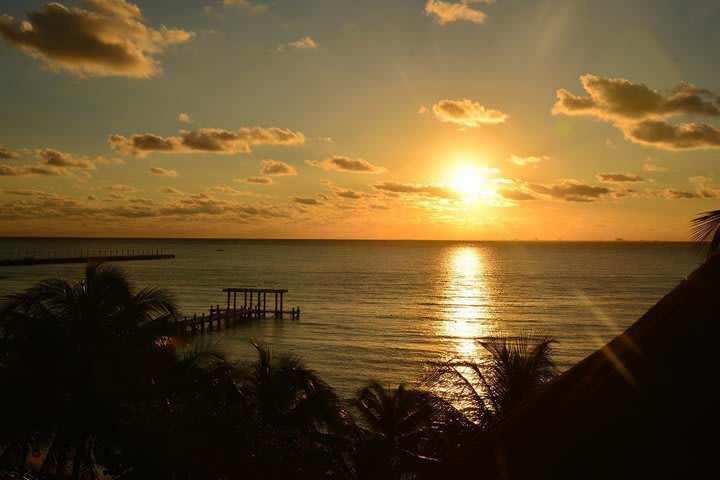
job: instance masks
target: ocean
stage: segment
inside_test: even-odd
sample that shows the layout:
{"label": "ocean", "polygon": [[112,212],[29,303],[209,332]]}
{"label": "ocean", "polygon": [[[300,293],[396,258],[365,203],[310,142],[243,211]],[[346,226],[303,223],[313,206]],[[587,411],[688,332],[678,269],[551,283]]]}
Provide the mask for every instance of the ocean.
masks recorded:
{"label": "ocean", "polygon": [[[413,383],[423,378],[432,362],[454,359],[481,358],[483,352],[476,339],[495,334],[548,334],[556,338],[556,359],[561,369],[567,369],[624,330],[699,265],[691,244],[655,242],[501,242],[367,241],[62,239],[22,239],[0,238],[0,258],[73,254],[79,250],[159,249],[177,255],[175,260],[122,262],[137,286],[161,286],[175,293],[185,315],[207,312],[211,305],[226,303],[223,287],[286,288],[285,307],[301,307],[300,321],[267,319],[204,335],[218,340],[229,356],[243,360],[255,358],[250,339],[260,340],[275,350],[293,352],[346,397],[371,378],[390,384]],[[72,280],[81,278],[82,264],[9,267],[0,267],[0,295],[19,291],[40,280],[58,276]]]}

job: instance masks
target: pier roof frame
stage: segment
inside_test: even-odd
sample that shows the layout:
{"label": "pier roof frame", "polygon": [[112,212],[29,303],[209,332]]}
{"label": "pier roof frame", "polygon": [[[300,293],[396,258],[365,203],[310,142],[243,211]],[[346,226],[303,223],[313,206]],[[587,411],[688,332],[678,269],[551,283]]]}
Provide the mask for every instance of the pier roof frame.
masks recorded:
{"label": "pier roof frame", "polygon": [[281,294],[288,293],[288,289],[277,289],[255,288],[226,288],[222,290],[223,292],[234,293],[274,293]]}

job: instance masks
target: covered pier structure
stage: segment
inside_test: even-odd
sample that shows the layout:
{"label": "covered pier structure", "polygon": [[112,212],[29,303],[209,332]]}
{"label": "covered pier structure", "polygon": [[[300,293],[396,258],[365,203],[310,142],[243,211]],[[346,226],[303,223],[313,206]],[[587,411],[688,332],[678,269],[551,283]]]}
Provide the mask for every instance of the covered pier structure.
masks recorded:
{"label": "covered pier structure", "polygon": [[[218,304],[210,307],[209,316],[205,313],[176,319],[175,324],[179,331],[192,333],[216,330],[227,328],[239,323],[256,319],[272,318],[277,319],[289,318],[293,320],[300,320],[300,308],[296,307],[286,310],[284,306],[284,296],[289,290],[283,289],[249,288],[227,288],[222,290],[227,294],[227,303],[224,309]],[[269,296],[271,303],[267,304]]]}
{"label": "covered pier structure", "polygon": [[[227,293],[227,311],[238,312],[238,294],[240,294],[242,304],[239,309],[244,312],[248,312],[253,318],[265,318],[269,315],[275,318],[282,318],[287,314],[293,319],[299,319],[299,309],[284,310],[284,294],[288,293],[288,290],[284,289],[246,288],[226,288],[222,291]],[[268,294],[274,298],[270,310],[268,307]]]}

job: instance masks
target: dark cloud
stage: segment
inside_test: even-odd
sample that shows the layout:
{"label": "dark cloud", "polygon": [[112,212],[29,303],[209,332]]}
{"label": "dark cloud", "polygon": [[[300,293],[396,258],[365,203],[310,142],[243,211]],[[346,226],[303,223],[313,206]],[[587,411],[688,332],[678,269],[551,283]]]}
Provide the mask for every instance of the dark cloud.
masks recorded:
{"label": "dark cloud", "polygon": [[367,196],[365,193],[359,192],[349,189],[345,189],[338,187],[332,186],[331,189],[338,197],[355,200],[361,199]]}
{"label": "dark cloud", "polygon": [[58,199],[62,198],[61,196],[56,194],[33,189],[21,189],[19,190],[5,190],[4,193],[9,194],[21,196],[27,196],[39,198],[50,199]]}
{"label": "dark cloud", "polygon": [[338,155],[336,155],[321,161],[315,160],[306,160],[305,163],[309,166],[322,169],[328,171],[335,171],[355,173],[377,174],[385,172],[385,168],[373,165],[368,161],[362,158],[354,158]]}
{"label": "dark cloud", "polygon": [[448,187],[437,185],[403,183],[391,182],[382,182],[371,185],[374,189],[384,193],[396,194],[415,195],[440,198],[443,199],[459,199],[459,194]]}
{"label": "dark cloud", "polygon": [[[275,160],[267,159],[262,161],[260,173],[263,175],[278,176],[292,176],[297,175],[297,170],[286,162],[279,161]],[[256,183],[262,183],[261,181]]]}
{"label": "dark cloud", "polygon": [[636,143],[649,145],[668,150],[699,150],[720,148],[720,131],[713,126],[701,123],[686,123],[678,125],[673,125],[657,120],[648,120],[628,125],[623,128],[626,138]]}
{"label": "dark cloud", "polygon": [[608,78],[591,75],[585,75],[581,77],[583,85],[589,96],[577,96],[563,89],[557,91],[557,101],[552,110],[554,114],[577,115],[590,115],[605,120],[614,122],[616,127],[622,131],[626,139],[632,142],[671,151],[684,150],[699,150],[720,148],[720,130],[713,126],[703,123],[686,123],[675,125],[668,123],[667,119],[676,116],[699,115],[720,118],[720,98],[708,90],[699,88],[687,83],[679,83],[667,96],[642,84],[637,84],[621,78]]}
{"label": "dark cloud", "polygon": [[699,194],[693,192],[683,191],[678,189],[672,188],[667,188],[660,190],[645,190],[645,196],[653,198],[680,199],[693,199],[701,197]]}
{"label": "dark cloud", "polygon": [[233,183],[244,184],[268,185],[274,184],[273,179],[269,177],[259,176],[253,176],[245,178],[239,178],[233,179]]}
{"label": "dark cloud", "polygon": [[183,153],[204,152],[229,154],[241,152],[245,153],[250,152],[252,145],[283,145],[302,144],[306,141],[304,134],[293,130],[274,127],[245,127],[235,131],[213,128],[202,128],[195,131],[181,130],[180,136],[164,137],[152,134],[133,134],[130,138],[117,134],[110,134],[109,139],[110,146],[121,153],[142,157],[151,152],[172,153]]}
{"label": "dark cloud", "polygon": [[624,174],[618,173],[600,173],[595,176],[600,182],[607,183],[637,183],[646,182],[647,180],[633,173],[628,173]]}
{"label": "dark cloud", "polygon": [[54,69],[65,69],[80,75],[113,76],[148,78],[160,73],[161,69],[155,56],[161,53],[169,46],[185,42],[193,37],[194,33],[178,29],[169,29],[163,26],[158,29],[151,28],[145,24],[139,7],[125,0],[83,0],[84,8],[70,8],[55,2],[46,4],[29,13],[27,21],[20,21],[8,15],[0,15],[0,38],[33,56],[41,59]]}
{"label": "dark cloud", "polygon": [[111,192],[116,199],[112,204],[103,206],[97,197],[91,195],[79,200],[36,190],[29,189],[4,192],[10,195],[15,195],[22,198],[10,201],[0,201],[0,219],[23,220],[38,218],[58,219],[83,222],[100,221],[112,222],[118,218],[129,219],[137,219],[161,217],[168,220],[194,220],[212,217],[222,221],[254,221],[262,219],[269,221],[276,218],[289,216],[290,208],[280,209],[266,202],[260,202],[249,204],[223,199],[218,199],[204,193],[185,194],[173,189],[171,197],[162,202],[151,198],[132,198],[125,200],[122,195]]}
{"label": "dark cloud", "polygon": [[196,131],[181,131],[181,146],[193,151],[218,152],[225,153],[248,152],[250,151],[249,143],[240,132],[213,128],[203,128]]}
{"label": "dark cloud", "polygon": [[477,127],[483,124],[496,124],[506,122],[508,115],[498,110],[487,108],[478,103],[468,99],[454,100],[442,99],[431,108],[435,117],[442,122],[457,124],[468,127]]}
{"label": "dark cloud", "polygon": [[291,199],[294,203],[306,206],[312,206],[321,205],[321,201],[315,198],[292,197],[291,197]]}
{"label": "dark cloud", "polygon": [[674,88],[668,97],[642,84],[637,84],[621,78],[608,78],[588,74],[581,77],[583,87],[590,96],[586,97],[577,96],[564,89],[557,90],[557,101],[553,108],[553,113],[560,113],[568,115],[590,115],[609,120],[633,120],[658,119],[678,115],[699,115],[720,116],[720,110],[716,104],[718,97],[710,92],[683,82]]}
{"label": "dark cloud", "polygon": [[552,198],[572,202],[593,202],[610,195],[614,192],[612,189],[601,186],[591,185],[575,180],[570,179],[568,180],[563,180],[553,184],[528,184],[527,187],[535,193],[548,196]]}
{"label": "dark cloud", "polygon": [[95,170],[95,163],[86,157],[78,156],[48,148],[44,150],[35,150],[34,155],[38,161],[35,165],[12,166],[0,165],[0,176],[53,176],[80,179],[86,179],[90,177],[88,170]]}
{"label": "dark cloud", "polygon": [[240,196],[260,196],[253,192],[241,190],[235,188],[230,186],[216,186],[208,188],[208,192],[221,194],[225,195]]}
{"label": "dark cloud", "polygon": [[14,159],[19,158],[19,154],[8,150],[2,147],[0,147],[0,159]]}
{"label": "dark cloud", "polygon": [[0,165],[0,176],[33,176],[37,175],[65,177],[74,177],[74,175],[68,170],[64,168],[59,168],[51,166],[37,165],[15,166]]}
{"label": "dark cloud", "polygon": [[128,200],[129,203],[137,205],[151,206],[158,205],[158,202],[154,200],[145,198],[133,198]]}
{"label": "dark cloud", "polygon": [[511,200],[520,201],[524,201],[535,200],[538,198],[533,194],[520,189],[498,189],[498,194],[507,199]]}
{"label": "dark cloud", "polygon": [[49,148],[44,150],[36,150],[35,155],[40,165],[73,169],[95,169],[95,164],[90,160],[84,157],[79,157],[71,154],[58,151],[54,149]]}
{"label": "dark cloud", "polygon": [[125,154],[130,154],[138,156],[142,156],[149,152],[153,151],[170,152],[181,149],[182,144],[179,138],[175,137],[164,138],[153,134],[133,134],[129,139],[121,135],[115,134],[109,135],[109,141],[111,148],[115,149]]}
{"label": "dark cloud", "polygon": [[166,169],[158,167],[152,167],[148,170],[153,174],[163,176],[172,177],[176,177],[180,175],[177,171],[170,169]]}

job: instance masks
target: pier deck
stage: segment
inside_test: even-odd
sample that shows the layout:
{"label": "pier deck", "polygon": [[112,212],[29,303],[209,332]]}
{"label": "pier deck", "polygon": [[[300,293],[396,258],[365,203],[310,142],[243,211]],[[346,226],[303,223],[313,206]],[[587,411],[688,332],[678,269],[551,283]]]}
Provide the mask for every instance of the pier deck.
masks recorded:
{"label": "pier deck", "polygon": [[[294,307],[289,310],[284,309],[284,295],[289,291],[285,289],[241,288],[227,288],[222,291],[227,294],[227,301],[226,308],[222,309],[219,304],[210,307],[208,315],[204,313],[176,320],[175,325],[180,332],[197,333],[228,328],[237,324],[257,319],[263,319],[267,318],[282,319],[288,317],[293,320],[300,320],[300,307]],[[274,297],[273,304],[268,309],[268,294]]]}
{"label": "pier deck", "polygon": [[127,249],[99,250],[94,249],[71,255],[59,255],[54,252],[49,252],[42,256],[31,255],[14,258],[0,258],[0,267],[7,266],[19,266],[65,264],[115,262],[156,260],[175,259],[175,255],[166,253],[159,249]]}

